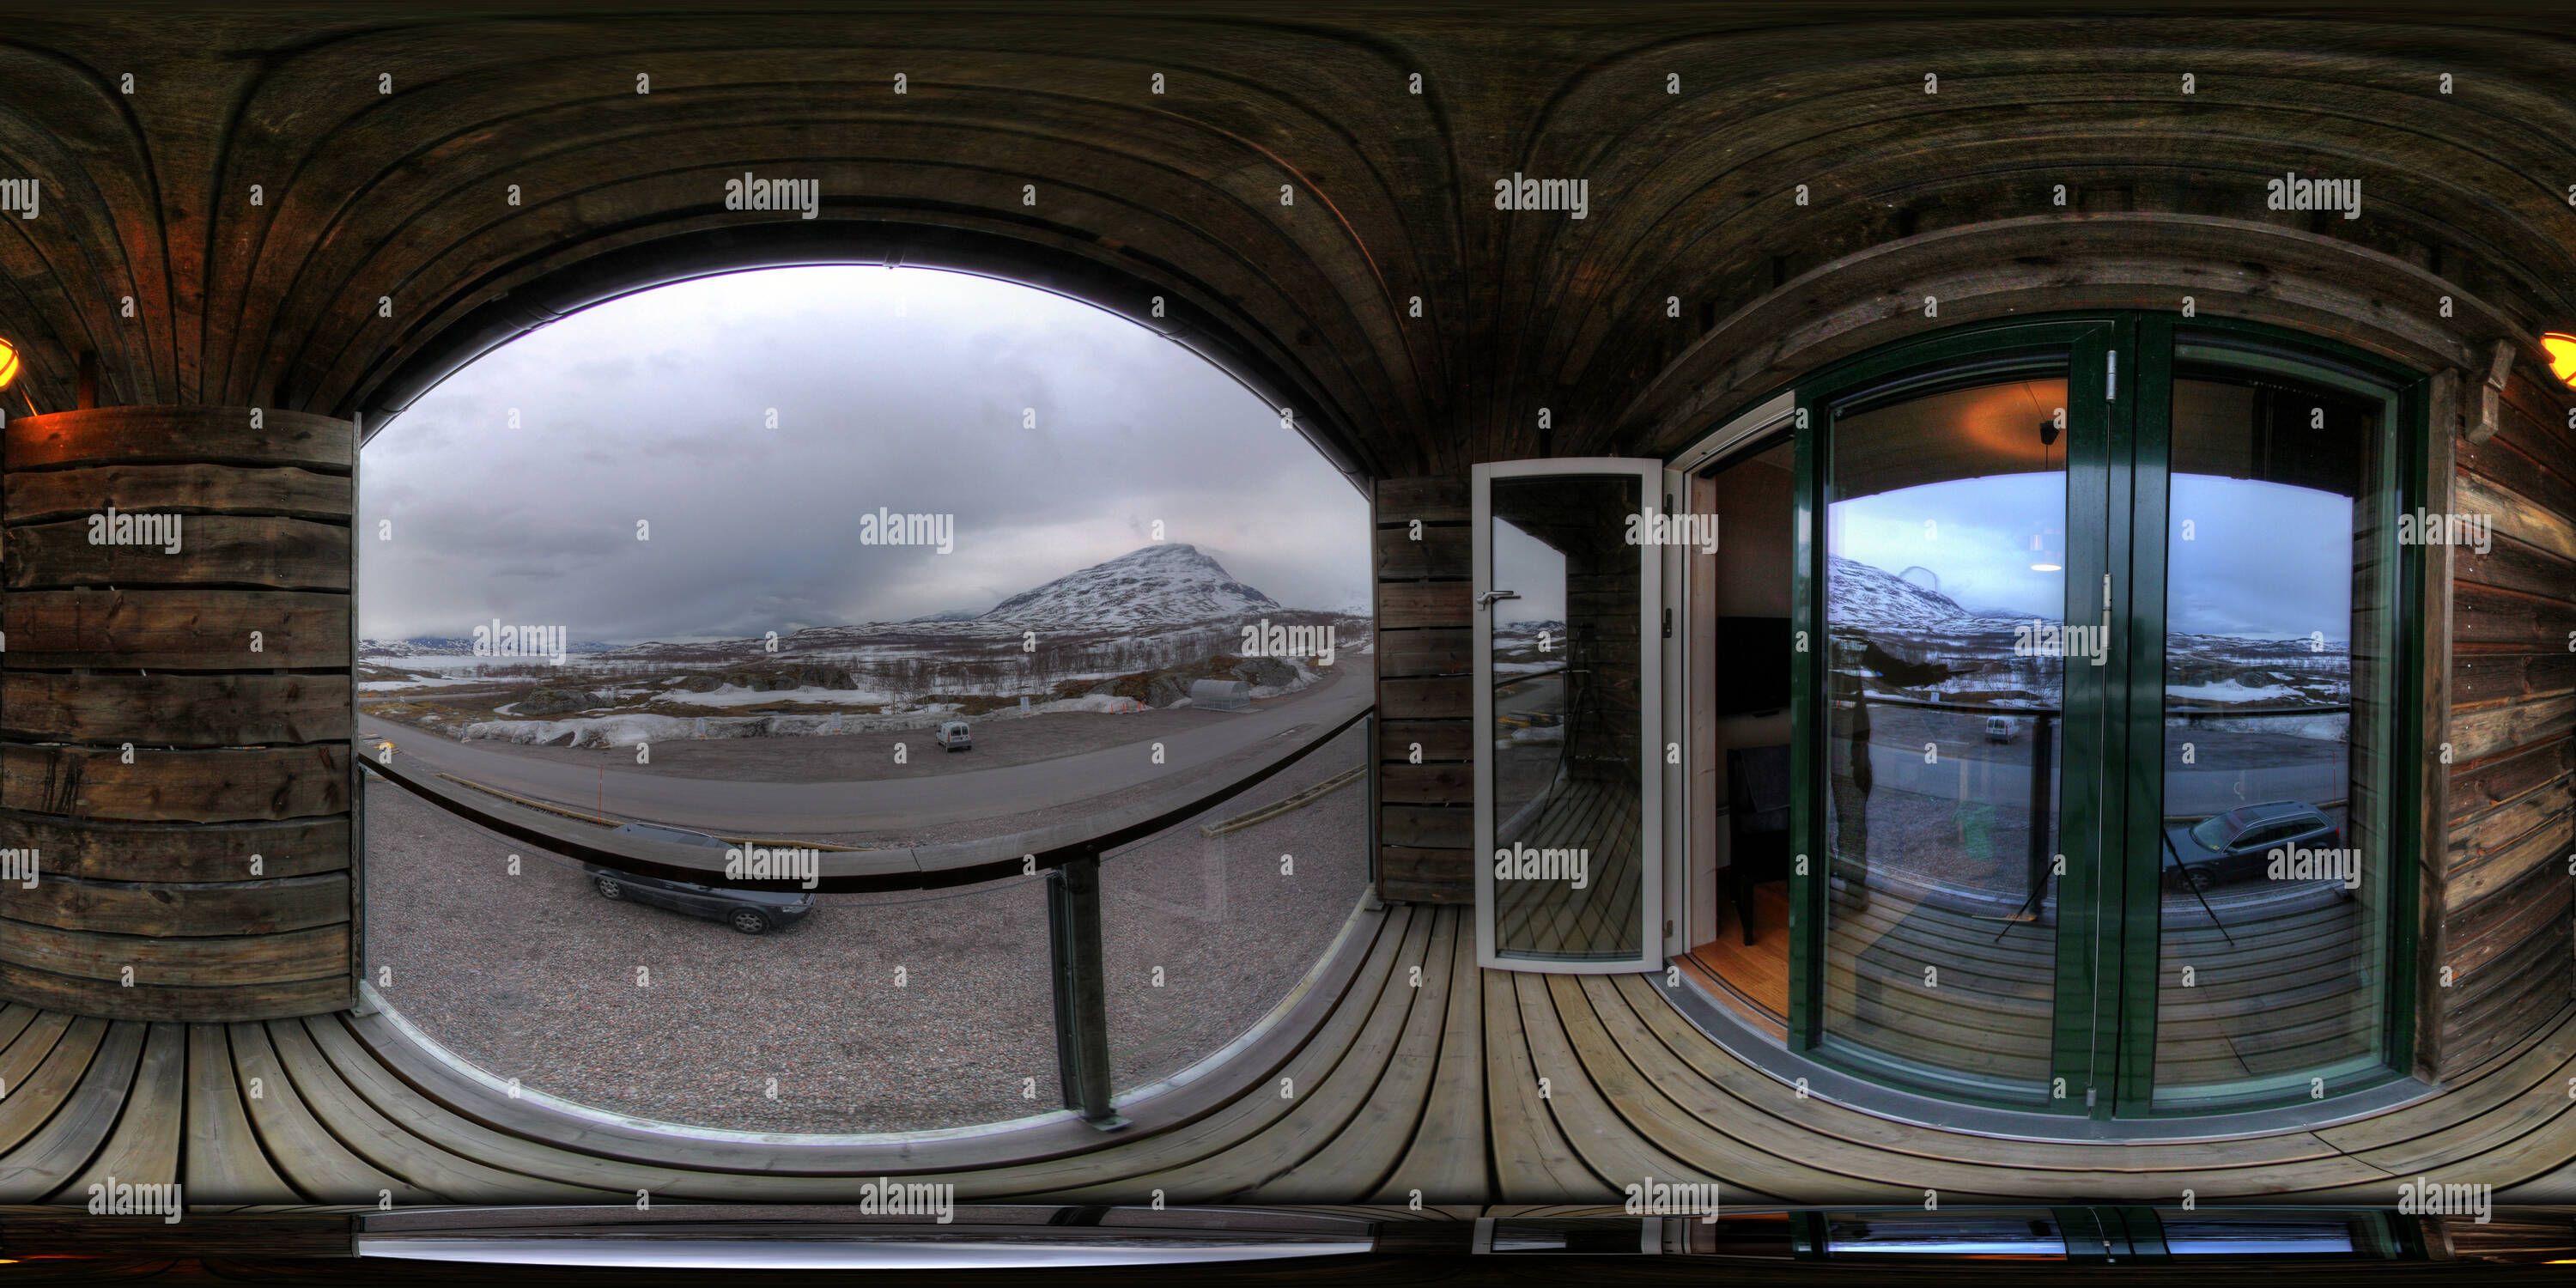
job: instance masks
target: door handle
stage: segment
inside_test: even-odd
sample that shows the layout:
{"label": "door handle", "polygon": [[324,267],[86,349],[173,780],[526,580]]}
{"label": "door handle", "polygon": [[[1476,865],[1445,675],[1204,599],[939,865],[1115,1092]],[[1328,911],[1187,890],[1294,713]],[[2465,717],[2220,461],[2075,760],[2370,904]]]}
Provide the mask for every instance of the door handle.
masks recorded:
{"label": "door handle", "polygon": [[1488,590],[1477,597],[1476,606],[1479,611],[1487,610],[1494,601],[1521,598],[1515,591]]}

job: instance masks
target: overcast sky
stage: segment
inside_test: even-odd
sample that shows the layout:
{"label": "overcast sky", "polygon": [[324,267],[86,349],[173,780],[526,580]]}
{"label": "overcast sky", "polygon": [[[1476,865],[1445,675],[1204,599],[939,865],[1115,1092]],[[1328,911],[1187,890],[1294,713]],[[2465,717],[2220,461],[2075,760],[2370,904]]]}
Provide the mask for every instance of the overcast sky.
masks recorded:
{"label": "overcast sky", "polygon": [[[580,312],[510,343],[456,374],[383,429],[362,455],[361,634],[379,638],[461,634],[489,619],[567,626],[574,641],[710,638],[991,607],[1004,597],[1152,542],[1152,524],[1218,559],[1234,577],[1293,607],[1337,607],[1368,602],[1368,509],[1360,493],[1259,399],[1193,353],[1104,311],[1016,284],[931,270],[821,267],[739,273],[667,286]],[[955,515],[954,553],[859,544],[858,517],[877,508]]]}
{"label": "overcast sky", "polygon": [[[2168,556],[2168,630],[2278,640],[2322,631],[2328,639],[2345,640],[2351,631],[2352,499],[2335,493],[2277,483],[2184,473],[2173,478]],[[1896,575],[1918,566],[1938,575],[1938,590],[1969,610],[2055,621],[2063,618],[2064,573],[2034,571],[2029,539],[2043,525],[2050,552],[2064,552],[2063,474],[2034,472],[1945,481],[1835,502],[1828,512],[1832,551]]]}

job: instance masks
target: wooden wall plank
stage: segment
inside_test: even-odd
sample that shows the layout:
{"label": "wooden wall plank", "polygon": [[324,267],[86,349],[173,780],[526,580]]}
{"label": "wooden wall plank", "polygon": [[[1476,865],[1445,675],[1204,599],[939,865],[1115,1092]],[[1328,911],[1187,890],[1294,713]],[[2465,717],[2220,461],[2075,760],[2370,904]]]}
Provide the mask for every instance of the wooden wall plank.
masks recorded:
{"label": "wooden wall plank", "polygon": [[112,667],[154,670],[245,670],[257,668],[345,668],[351,666],[351,597],[327,592],[162,590],[121,588],[16,591],[0,596],[0,625],[9,646],[0,658],[10,669]]}
{"label": "wooden wall plank", "polygon": [[1374,492],[1378,524],[1400,526],[1415,520],[1426,522],[1468,522],[1472,516],[1469,480],[1463,477],[1444,475],[1376,480]]}
{"label": "wooden wall plank", "polygon": [[75,819],[0,809],[0,848],[33,848],[39,852],[40,872],[87,879],[155,883],[230,882],[266,878],[288,878],[349,869],[353,829],[349,816],[213,824],[179,824]]}
{"label": "wooden wall plank", "polygon": [[91,526],[85,519],[11,527],[0,557],[0,577],[9,591],[76,586],[165,586],[262,587],[287,590],[349,590],[353,566],[348,527],[283,516],[183,515],[178,551],[168,554],[163,546],[89,544]]}
{"label": "wooden wall plank", "polygon": [[260,408],[255,428],[251,409],[186,406],[121,406],[11,418],[0,432],[0,460],[10,472],[91,462],[201,462],[254,466],[299,466],[346,473],[355,468],[356,436],[349,422],[310,413],[274,408]]}
{"label": "wooden wall plank", "polygon": [[230,822],[257,819],[277,820],[347,813],[349,808],[351,753],[346,743],[289,748],[179,751],[135,750],[133,764],[124,763],[119,751],[0,743],[0,808],[76,817],[168,822]]}
{"label": "wooden wall plank", "polygon": [[195,748],[350,740],[354,730],[350,680],[345,673],[314,675],[74,674],[14,671],[0,676],[0,735],[19,739],[105,744],[127,741]]}
{"label": "wooden wall plank", "polygon": [[135,935],[190,937],[270,934],[349,922],[352,914],[350,879],[345,871],[325,874],[229,884],[180,885],[97,882],[46,874],[31,887],[18,882],[0,883],[0,918],[64,929]]}
{"label": "wooden wall plank", "polygon": [[237,936],[160,937],[68,931],[26,922],[12,922],[0,940],[0,962],[70,978],[110,981],[122,988],[125,972],[130,968],[134,985],[223,986],[299,981],[349,973],[350,929],[346,924],[315,927],[297,931]]}
{"label": "wooden wall plank", "polygon": [[174,1020],[208,1023],[260,1019],[282,1010],[297,1014],[319,1014],[348,1009],[355,1001],[354,985],[345,964],[336,976],[293,981],[213,984],[195,987],[154,984],[123,987],[109,981],[75,978],[0,961],[0,995],[63,1013],[123,1020]]}
{"label": "wooden wall plank", "polygon": [[353,477],[288,467],[255,469],[197,463],[150,465],[122,465],[8,474],[0,494],[0,520],[13,525],[84,517],[110,506],[123,512],[234,513],[273,514],[344,523],[353,512]]}
{"label": "wooden wall plank", "polygon": [[1472,550],[1468,528],[1454,526],[1424,527],[1417,538],[1404,528],[1379,528],[1373,542],[1375,575],[1382,579],[1403,580],[1432,578],[1463,579],[1472,576]]}
{"label": "wooden wall plank", "polygon": [[1424,627],[1457,627],[1468,621],[1471,608],[1470,586],[1463,580],[1448,581],[1382,582],[1377,585],[1376,624],[1381,631]]}

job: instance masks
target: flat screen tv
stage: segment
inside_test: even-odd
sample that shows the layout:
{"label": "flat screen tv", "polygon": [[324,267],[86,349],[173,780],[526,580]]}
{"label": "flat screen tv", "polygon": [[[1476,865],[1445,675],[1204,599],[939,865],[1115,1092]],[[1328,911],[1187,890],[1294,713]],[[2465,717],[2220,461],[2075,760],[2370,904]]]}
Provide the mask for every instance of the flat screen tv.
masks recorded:
{"label": "flat screen tv", "polygon": [[1762,714],[1787,708],[1791,699],[1791,619],[1783,617],[1751,617],[1721,616],[1716,620],[1715,713],[1720,716]]}

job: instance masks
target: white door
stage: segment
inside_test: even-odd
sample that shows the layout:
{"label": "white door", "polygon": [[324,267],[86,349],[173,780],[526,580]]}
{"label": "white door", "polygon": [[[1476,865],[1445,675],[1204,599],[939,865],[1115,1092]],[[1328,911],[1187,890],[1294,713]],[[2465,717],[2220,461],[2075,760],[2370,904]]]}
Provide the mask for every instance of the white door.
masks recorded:
{"label": "white door", "polygon": [[1477,897],[1480,965],[1498,968],[1575,973],[1633,972],[1660,968],[1663,857],[1660,610],[1662,595],[1661,461],[1575,457],[1475,465],[1474,532]]}

